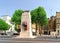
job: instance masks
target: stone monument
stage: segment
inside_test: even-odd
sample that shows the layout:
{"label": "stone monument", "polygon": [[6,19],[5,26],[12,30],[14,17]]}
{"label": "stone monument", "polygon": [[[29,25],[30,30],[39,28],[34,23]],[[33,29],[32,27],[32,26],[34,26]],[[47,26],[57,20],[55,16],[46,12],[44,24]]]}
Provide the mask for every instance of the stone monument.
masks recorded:
{"label": "stone monument", "polygon": [[32,38],[33,35],[32,34],[31,22],[31,18],[30,11],[27,10],[23,12],[21,18],[21,27],[20,38]]}

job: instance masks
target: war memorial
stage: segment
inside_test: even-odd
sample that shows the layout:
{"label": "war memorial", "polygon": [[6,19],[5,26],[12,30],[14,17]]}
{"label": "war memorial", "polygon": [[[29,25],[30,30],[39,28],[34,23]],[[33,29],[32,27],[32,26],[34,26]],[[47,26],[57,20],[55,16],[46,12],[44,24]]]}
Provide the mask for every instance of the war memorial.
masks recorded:
{"label": "war memorial", "polygon": [[30,12],[29,10],[24,10],[26,11],[23,11],[21,18],[21,31],[19,36],[17,37],[20,38],[35,38],[37,36],[33,36],[32,33],[31,21],[31,17]]}

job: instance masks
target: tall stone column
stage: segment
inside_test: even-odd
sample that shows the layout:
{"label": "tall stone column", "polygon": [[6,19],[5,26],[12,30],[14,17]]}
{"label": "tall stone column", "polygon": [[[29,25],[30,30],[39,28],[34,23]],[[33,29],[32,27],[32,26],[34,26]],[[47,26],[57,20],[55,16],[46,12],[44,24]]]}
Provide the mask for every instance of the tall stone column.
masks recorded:
{"label": "tall stone column", "polygon": [[31,18],[30,11],[27,11],[27,10],[23,12],[21,18],[21,27],[20,38],[32,38],[33,34],[32,36],[32,31],[31,22]]}

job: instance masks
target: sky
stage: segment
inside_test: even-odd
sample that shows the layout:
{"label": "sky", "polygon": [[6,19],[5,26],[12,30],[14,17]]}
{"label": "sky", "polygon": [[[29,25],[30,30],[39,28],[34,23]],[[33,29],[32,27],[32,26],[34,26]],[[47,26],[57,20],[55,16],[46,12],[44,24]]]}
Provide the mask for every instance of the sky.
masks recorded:
{"label": "sky", "polygon": [[46,11],[47,17],[55,16],[56,14],[56,12],[60,12],[60,0],[0,0],[0,17],[6,15],[13,16],[14,11],[19,9],[26,10],[30,10],[30,11],[40,6],[44,7],[45,11]]}

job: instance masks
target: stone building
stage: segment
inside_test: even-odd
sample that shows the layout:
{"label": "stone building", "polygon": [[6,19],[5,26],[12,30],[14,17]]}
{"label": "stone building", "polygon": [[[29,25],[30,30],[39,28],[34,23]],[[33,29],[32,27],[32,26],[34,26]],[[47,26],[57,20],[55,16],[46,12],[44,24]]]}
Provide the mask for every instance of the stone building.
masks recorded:
{"label": "stone building", "polygon": [[60,33],[60,12],[56,12],[56,31],[59,35]]}
{"label": "stone building", "polygon": [[54,32],[56,29],[55,30],[56,26],[55,27],[56,23],[56,17],[55,16],[51,16],[49,20],[48,21],[48,28],[49,32]]}
{"label": "stone building", "polygon": [[44,26],[44,34],[50,34],[52,32],[56,31],[56,17],[54,16],[50,16],[52,17],[48,18],[48,24]]}
{"label": "stone building", "polygon": [[[58,36],[60,33],[60,12],[56,12],[56,16],[52,16],[48,19],[48,23],[47,28],[49,32],[57,32]],[[46,28],[46,27],[47,26],[43,27]]]}

